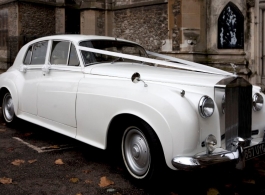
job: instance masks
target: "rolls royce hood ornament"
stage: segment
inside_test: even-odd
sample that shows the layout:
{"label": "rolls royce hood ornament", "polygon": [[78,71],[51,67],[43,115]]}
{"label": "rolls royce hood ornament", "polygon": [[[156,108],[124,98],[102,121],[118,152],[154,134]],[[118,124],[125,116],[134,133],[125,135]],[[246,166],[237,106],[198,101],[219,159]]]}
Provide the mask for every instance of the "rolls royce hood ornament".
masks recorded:
{"label": "rolls royce hood ornament", "polygon": [[235,75],[237,75],[236,69],[237,67],[238,66],[233,63],[230,63],[230,64],[232,67],[234,72],[232,73]]}

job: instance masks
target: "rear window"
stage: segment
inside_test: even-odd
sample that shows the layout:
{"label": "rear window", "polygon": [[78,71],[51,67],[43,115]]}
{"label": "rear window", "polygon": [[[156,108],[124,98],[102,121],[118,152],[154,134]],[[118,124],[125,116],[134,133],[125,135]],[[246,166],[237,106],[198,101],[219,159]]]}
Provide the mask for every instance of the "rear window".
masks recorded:
{"label": "rear window", "polygon": [[23,63],[27,65],[33,65],[44,64],[45,62],[46,55],[47,51],[48,41],[44,41],[36,43],[29,47],[26,53]]}

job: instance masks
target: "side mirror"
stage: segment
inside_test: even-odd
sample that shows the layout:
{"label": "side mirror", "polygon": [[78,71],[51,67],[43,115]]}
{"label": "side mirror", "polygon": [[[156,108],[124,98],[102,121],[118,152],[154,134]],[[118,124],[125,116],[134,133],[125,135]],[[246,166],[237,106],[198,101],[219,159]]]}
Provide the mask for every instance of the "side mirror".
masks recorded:
{"label": "side mirror", "polygon": [[131,78],[132,82],[134,83],[138,83],[140,80],[140,74],[137,72],[133,74]]}
{"label": "side mirror", "polygon": [[133,83],[139,83],[137,82],[142,81],[144,83],[144,87],[145,87],[149,86],[140,78],[140,74],[137,72],[136,72],[132,75],[131,79]]}

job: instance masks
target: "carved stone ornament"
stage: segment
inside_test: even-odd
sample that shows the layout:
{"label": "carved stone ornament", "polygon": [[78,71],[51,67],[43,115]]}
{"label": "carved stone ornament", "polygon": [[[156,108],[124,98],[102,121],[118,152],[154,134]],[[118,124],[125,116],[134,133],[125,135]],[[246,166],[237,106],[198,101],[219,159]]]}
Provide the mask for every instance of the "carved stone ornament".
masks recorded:
{"label": "carved stone ornament", "polygon": [[247,0],[247,6],[250,7],[255,7],[255,0]]}

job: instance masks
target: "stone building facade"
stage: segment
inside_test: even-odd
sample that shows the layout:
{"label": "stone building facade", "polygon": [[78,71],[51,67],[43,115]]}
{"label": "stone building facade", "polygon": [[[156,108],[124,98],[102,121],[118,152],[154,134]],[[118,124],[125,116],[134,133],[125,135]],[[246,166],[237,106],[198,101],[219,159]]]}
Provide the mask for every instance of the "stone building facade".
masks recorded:
{"label": "stone building facade", "polygon": [[139,43],[149,50],[205,64],[223,69],[229,71],[234,71],[230,63],[237,65],[236,72],[244,77],[254,84],[265,85],[265,40],[265,0],[160,0],[18,0],[0,0],[0,68],[5,69],[11,64],[19,48],[27,42],[37,37],[56,34],[91,34],[111,36],[127,39]]}

